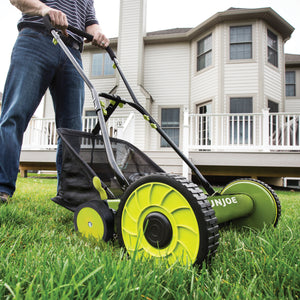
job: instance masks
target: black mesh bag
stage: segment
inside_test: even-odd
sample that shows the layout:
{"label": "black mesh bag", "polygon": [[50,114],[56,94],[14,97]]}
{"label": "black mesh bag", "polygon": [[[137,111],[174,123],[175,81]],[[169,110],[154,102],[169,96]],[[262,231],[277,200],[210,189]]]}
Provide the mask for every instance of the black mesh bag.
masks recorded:
{"label": "black mesh bag", "polygon": [[[109,164],[104,145],[102,136],[86,132],[60,128],[57,130],[62,142],[62,168],[59,188],[57,196],[52,200],[62,206],[73,211],[84,202],[92,200],[100,199],[100,195],[93,185],[93,177],[98,176],[109,198],[117,198],[124,193]],[[110,139],[115,159],[117,164],[127,180],[130,183],[143,176],[159,172],[164,172],[162,169],[140,150],[131,144],[123,140],[112,138]]]}

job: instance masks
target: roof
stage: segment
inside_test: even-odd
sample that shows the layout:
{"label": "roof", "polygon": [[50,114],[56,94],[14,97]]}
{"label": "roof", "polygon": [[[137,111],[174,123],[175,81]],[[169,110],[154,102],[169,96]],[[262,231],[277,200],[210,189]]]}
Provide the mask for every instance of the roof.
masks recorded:
{"label": "roof", "polygon": [[[218,24],[224,22],[229,21],[229,22],[247,19],[262,19],[274,29],[282,35],[284,41],[287,41],[290,37],[295,28],[286,21],[270,7],[252,9],[231,7],[227,11],[219,12],[214,15],[194,28],[177,28],[161,30],[147,33],[144,39],[145,44],[150,44],[174,42],[188,42],[211,29]],[[118,38],[110,39],[111,45],[117,45],[118,41]],[[97,48],[89,44],[84,46],[87,48]]]}
{"label": "roof", "polygon": [[286,67],[300,67],[300,55],[296,54],[285,54],[285,63]]}
{"label": "roof", "polygon": [[145,43],[173,42],[182,41],[189,41],[211,29],[211,28],[220,23],[228,21],[237,21],[247,19],[261,19],[263,20],[279,33],[282,35],[284,41],[286,41],[290,38],[294,28],[270,7],[265,8],[250,9],[240,8],[229,8],[227,11],[219,12],[214,15],[194,28],[178,28],[153,32],[148,33],[145,39]]}
{"label": "roof", "polygon": [[169,34],[178,34],[185,33],[191,30],[193,28],[172,28],[174,29],[158,30],[160,31],[149,32],[148,31],[147,36],[164,35]]}

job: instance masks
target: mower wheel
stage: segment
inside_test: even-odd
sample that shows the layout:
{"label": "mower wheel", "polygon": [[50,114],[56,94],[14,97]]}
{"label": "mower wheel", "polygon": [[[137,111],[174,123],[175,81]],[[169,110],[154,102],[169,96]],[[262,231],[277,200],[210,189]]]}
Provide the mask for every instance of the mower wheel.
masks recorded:
{"label": "mower wheel", "polygon": [[121,198],[121,200],[117,214],[117,228],[118,236],[121,246],[125,247],[131,257],[146,258],[159,258],[166,259],[170,265],[178,260],[181,264],[199,264],[203,261],[211,257],[216,251],[219,238],[217,220],[205,194],[195,184],[180,176],[162,173],[146,176],[136,181],[129,186]]}
{"label": "mower wheel", "polygon": [[81,205],[75,210],[74,215],[74,222],[75,230],[81,233],[85,238],[92,237],[98,240],[103,240],[106,242],[110,240],[113,236],[114,230],[114,216],[113,212],[109,209],[108,205],[102,200],[92,200]]}
{"label": "mower wheel", "polygon": [[233,181],[223,188],[220,195],[244,194],[248,195],[253,201],[254,207],[252,212],[248,216],[237,219],[232,221],[232,223],[241,226],[245,226],[258,229],[262,229],[264,226],[273,225],[274,227],[277,225],[279,218],[281,214],[281,207],[279,199],[277,195],[271,187],[265,183],[261,181],[255,179],[241,178]]}

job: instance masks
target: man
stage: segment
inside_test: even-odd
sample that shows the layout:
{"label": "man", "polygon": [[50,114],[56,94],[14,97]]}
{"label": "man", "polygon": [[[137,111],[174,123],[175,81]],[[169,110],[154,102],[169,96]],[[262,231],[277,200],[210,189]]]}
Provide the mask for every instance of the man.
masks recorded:
{"label": "man", "polygon": [[[10,0],[10,2],[22,12],[22,17],[18,23],[19,34],[12,52],[10,68],[7,77],[2,100],[2,111],[0,121],[0,203],[6,203],[14,192],[19,166],[19,160],[23,136],[25,130],[41,99],[48,87],[52,96],[56,119],[57,128],[61,127],[80,130],[82,126],[81,121],[84,99],[84,82],[59,46],[55,46],[52,42],[52,38],[44,26],[42,17],[48,15],[53,26],[61,30],[63,40],[80,65],[82,65],[80,53],[82,49],[83,39],[75,34],[68,33],[66,29],[69,24],[87,32],[94,36],[92,43],[97,46],[104,48],[108,47],[109,41],[102,31],[96,18],[93,0]],[[59,180],[61,168],[61,144],[59,139],[56,162]]]}

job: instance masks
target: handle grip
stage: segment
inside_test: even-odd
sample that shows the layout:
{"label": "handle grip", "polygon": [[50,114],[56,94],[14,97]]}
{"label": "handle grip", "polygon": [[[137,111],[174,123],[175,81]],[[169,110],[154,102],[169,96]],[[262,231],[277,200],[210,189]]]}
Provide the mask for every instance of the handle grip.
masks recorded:
{"label": "handle grip", "polygon": [[56,28],[52,25],[51,20],[49,15],[45,15],[43,18],[44,26],[45,24],[46,30],[48,30],[50,32]]}
{"label": "handle grip", "polygon": [[[78,29],[70,25],[69,25],[67,29],[76,34],[82,37],[85,37],[88,41],[92,41],[94,37],[92,36],[94,35],[89,34],[86,32]],[[116,56],[114,52],[109,45],[106,49],[105,47],[105,49],[113,62],[116,57]]]}
{"label": "handle grip", "polygon": [[[72,32],[78,35],[79,36],[86,38],[88,41],[92,41],[94,37],[90,34],[86,32],[74,27],[70,25],[69,25],[67,29]],[[55,29],[51,22],[49,15],[47,15],[43,17],[44,24],[47,30],[49,30],[50,33],[51,31],[51,30]],[[110,57],[113,62],[115,58],[116,58],[116,56],[114,52],[109,45],[106,49],[106,50]]]}
{"label": "handle grip", "polygon": [[87,40],[91,42],[93,39],[94,38],[93,35],[89,34],[86,32],[76,28],[70,25],[69,25],[67,29],[72,32],[78,35],[79,36],[86,38]]}

